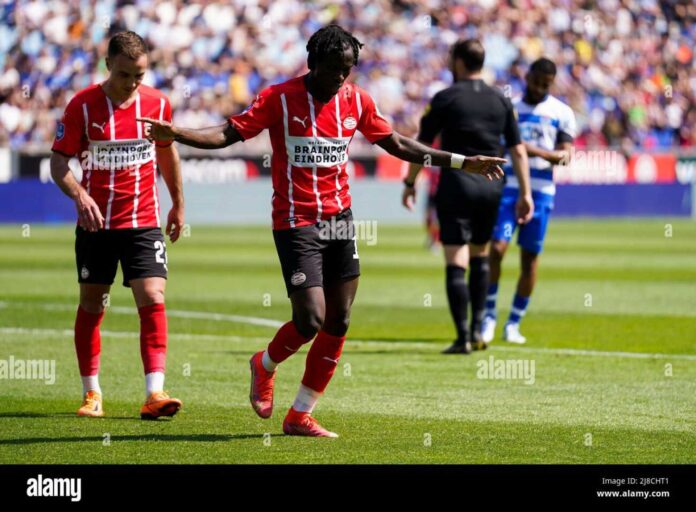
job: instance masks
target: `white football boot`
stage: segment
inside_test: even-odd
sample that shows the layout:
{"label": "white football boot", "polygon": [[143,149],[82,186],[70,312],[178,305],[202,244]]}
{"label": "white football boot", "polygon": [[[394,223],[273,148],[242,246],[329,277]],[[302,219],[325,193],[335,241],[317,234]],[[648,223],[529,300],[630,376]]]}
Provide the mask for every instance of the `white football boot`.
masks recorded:
{"label": "white football boot", "polygon": [[519,323],[505,323],[503,335],[503,340],[512,343],[519,344],[523,344],[526,342],[526,338],[520,333],[519,327]]}
{"label": "white football boot", "polygon": [[495,338],[496,319],[489,316],[485,316],[482,322],[481,333],[482,341],[487,344],[491,342]]}

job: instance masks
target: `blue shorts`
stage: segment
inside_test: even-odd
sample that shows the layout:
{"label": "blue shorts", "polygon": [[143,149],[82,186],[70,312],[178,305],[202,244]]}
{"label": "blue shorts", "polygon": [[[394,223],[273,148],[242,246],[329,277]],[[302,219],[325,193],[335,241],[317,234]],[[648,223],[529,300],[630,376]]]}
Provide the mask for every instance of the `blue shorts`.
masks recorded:
{"label": "blue shorts", "polygon": [[518,197],[517,189],[506,189],[501,199],[497,219],[492,238],[492,240],[510,242],[515,231],[519,227],[517,244],[530,253],[539,254],[542,250],[550,214],[553,208],[552,197],[534,193],[533,197],[534,205],[534,215],[529,223],[519,226],[516,221],[515,208]]}

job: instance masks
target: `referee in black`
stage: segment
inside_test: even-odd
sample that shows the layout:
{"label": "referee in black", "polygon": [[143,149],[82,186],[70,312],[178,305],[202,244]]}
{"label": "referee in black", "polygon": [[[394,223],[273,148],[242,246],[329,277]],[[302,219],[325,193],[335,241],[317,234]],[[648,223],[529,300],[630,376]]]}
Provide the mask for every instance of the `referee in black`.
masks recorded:
{"label": "referee in black", "polygon": [[[418,140],[431,145],[440,134],[442,150],[468,155],[502,156],[504,152],[502,141],[510,154],[514,171],[518,179],[520,194],[516,207],[516,215],[519,223],[527,223],[533,215],[533,204],[529,182],[529,170],[526,149],[520,138],[515,111],[510,101],[500,90],[486,85],[480,76],[486,54],[482,45],[477,39],[459,40],[451,50],[451,69],[455,83],[434,96],[421,120]],[[489,277],[489,243],[496,220],[499,203],[504,185],[504,180],[488,181],[486,177],[443,167],[436,196],[436,206],[446,263],[446,288],[450,309],[458,336],[453,344],[442,352],[448,354],[469,354],[472,350],[487,348],[480,335]],[[415,179],[422,165],[411,164],[402,197],[403,205],[411,210],[415,199]],[[469,301],[472,311],[470,326],[467,318]],[[470,265],[468,285],[465,274]]]}

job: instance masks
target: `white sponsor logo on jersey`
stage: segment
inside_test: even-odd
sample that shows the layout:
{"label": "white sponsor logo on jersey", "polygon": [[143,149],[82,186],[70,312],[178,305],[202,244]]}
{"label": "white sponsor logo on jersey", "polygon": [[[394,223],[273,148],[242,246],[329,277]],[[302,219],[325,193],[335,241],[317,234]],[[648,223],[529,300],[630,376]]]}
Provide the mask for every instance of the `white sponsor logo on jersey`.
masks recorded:
{"label": "white sponsor logo on jersey", "polygon": [[103,141],[98,141],[94,140],[90,141],[88,153],[83,160],[83,168],[110,170],[126,169],[145,164],[154,159],[154,144],[146,139],[123,139],[125,140]]}
{"label": "white sponsor logo on jersey", "polygon": [[333,167],[337,165],[345,164],[348,160],[347,150],[350,139],[345,137],[337,138],[315,137],[306,137],[288,136],[286,139],[286,147],[290,164],[297,167]]}

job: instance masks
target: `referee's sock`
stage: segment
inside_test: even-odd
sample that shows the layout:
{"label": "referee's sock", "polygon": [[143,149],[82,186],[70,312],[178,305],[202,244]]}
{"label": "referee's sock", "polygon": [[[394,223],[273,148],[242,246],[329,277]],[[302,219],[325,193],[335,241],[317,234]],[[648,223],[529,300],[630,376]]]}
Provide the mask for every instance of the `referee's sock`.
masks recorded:
{"label": "referee's sock", "polygon": [[468,341],[468,314],[469,292],[465,276],[466,272],[465,268],[454,265],[447,265],[446,270],[446,289],[451,313],[457,333],[457,343],[463,344]]}
{"label": "referee's sock", "polygon": [[472,309],[471,330],[472,333],[480,331],[485,311],[486,301],[488,289],[488,284],[490,272],[489,260],[488,256],[479,256],[470,258],[469,290]]}

